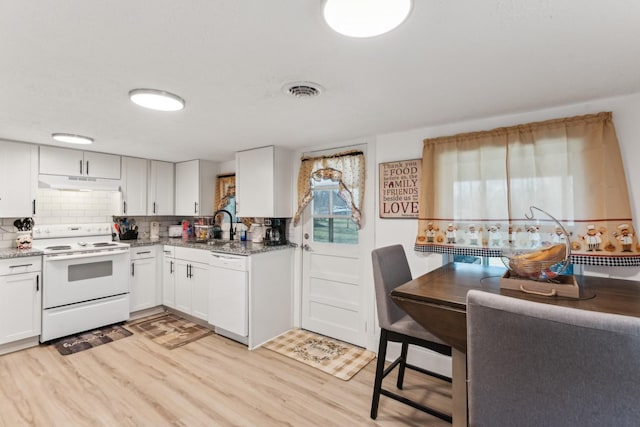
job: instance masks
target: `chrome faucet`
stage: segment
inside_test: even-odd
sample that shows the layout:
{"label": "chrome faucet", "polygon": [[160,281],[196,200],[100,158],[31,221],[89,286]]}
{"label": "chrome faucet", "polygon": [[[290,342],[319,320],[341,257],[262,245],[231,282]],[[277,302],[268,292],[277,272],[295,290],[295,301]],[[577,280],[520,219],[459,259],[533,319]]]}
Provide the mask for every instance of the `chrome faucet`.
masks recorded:
{"label": "chrome faucet", "polygon": [[233,228],[233,216],[228,210],[222,209],[216,211],[213,215],[214,220],[218,213],[226,213],[229,217],[230,221],[229,236],[229,240],[234,240],[234,238],[235,232]]}

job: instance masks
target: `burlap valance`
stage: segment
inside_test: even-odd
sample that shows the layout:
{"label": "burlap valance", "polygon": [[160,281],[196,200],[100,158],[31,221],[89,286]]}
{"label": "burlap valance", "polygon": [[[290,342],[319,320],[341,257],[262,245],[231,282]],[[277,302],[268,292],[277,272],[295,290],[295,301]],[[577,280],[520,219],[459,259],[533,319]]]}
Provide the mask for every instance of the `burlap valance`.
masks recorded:
{"label": "burlap valance", "polygon": [[[547,242],[570,241],[574,262],[601,265],[640,265],[640,251],[634,231],[624,170],[611,112],[600,113],[424,140],[419,223],[415,247],[417,251],[466,254],[470,252],[498,254],[501,247],[533,247]],[[568,232],[568,237],[557,230],[554,222],[547,218],[525,219],[531,205],[544,209],[560,220]]]}
{"label": "burlap valance", "polygon": [[302,157],[298,178],[298,208],[294,216],[294,224],[297,224],[304,209],[311,201],[313,197],[311,181],[319,182],[325,179],[337,182],[339,187],[338,194],[341,199],[351,207],[351,217],[359,229],[361,225],[361,209],[364,197],[365,175],[365,159],[362,151],[353,150],[329,156],[311,157]]}

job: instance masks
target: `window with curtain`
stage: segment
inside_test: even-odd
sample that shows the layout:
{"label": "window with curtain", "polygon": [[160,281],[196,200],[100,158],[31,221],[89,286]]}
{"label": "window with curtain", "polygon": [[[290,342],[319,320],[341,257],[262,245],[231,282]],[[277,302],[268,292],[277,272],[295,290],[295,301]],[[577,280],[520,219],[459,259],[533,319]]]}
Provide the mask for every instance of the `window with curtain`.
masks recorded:
{"label": "window with curtain", "polygon": [[[214,207],[216,211],[222,209],[224,209],[230,212],[235,222],[240,221],[236,216],[236,206],[235,202],[236,190],[236,183],[235,174],[231,173],[232,174],[223,174],[216,177],[215,193],[214,198]],[[250,227],[253,221],[253,218],[242,218],[241,222],[246,226]],[[219,214],[220,221],[223,223],[229,219],[223,214]]]}
{"label": "window with curtain", "polygon": [[[347,209],[350,217],[357,228],[361,228],[361,208],[364,197],[365,175],[365,159],[362,151],[354,150],[328,156],[310,157],[302,157],[298,178],[298,207],[294,217],[294,224],[298,223],[304,210],[316,196],[326,197],[326,207],[321,203],[324,199],[316,203],[315,209],[330,209],[326,212],[327,220],[342,220],[344,210]],[[328,188],[328,182],[335,184],[335,188]],[[317,184],[315,191],[313,183]],[[331,218],[335,216],[339,218]]]}
{"label": "window with curtain", "polygon": [[214,200],[214,204],[215,210],[226,209],[230,211],[235,218],[235,196],[236,192],[235,181],[235,174],[226,174],[216,176],[216,188]]}
{"label": "window with curtain", "polygon": [[[567,242],[572,246],[572,263],[599,265],[640,265],[640,250],[635,235],[623,165],[611,112],[594,114],[424,140],[419,222],[415,247],[416,251],[478,256],[500,256],[503,248],[534,248],[550,243]],[[544,210],[561,222],[568,235],[559,229],[552,219],[538,212],[529,220],[531,205]]]}

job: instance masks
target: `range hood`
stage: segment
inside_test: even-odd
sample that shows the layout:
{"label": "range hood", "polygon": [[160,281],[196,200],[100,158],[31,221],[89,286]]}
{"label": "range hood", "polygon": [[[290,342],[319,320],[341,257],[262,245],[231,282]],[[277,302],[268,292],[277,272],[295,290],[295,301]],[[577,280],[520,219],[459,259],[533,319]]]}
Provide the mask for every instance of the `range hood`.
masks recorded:
{"label": "range hood", "polygon": [[62,190],[79,191],[112,191],[121,192],[121,181],[112,179],[85,177],[65,176],[40,174],[38,177],[38,187]]}

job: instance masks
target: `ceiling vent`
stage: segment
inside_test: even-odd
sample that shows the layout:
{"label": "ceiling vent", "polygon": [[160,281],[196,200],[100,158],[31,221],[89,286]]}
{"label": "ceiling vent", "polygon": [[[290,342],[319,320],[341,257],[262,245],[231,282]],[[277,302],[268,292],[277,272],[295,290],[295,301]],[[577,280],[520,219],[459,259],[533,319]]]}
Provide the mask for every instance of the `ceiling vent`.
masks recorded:
{"label": "ceiling vent", "polygon": [[317,84],[309,82],[294,82],[286,84],[283,88],[283,91],[287,94],[294,97],[299,98],[310,98],[315,97],[321,94],[322,90],[321,86]]}

